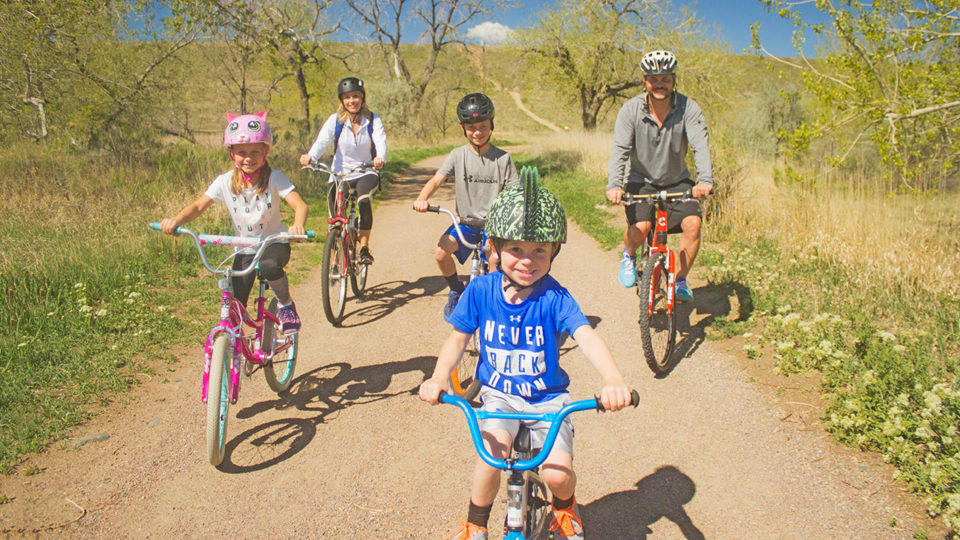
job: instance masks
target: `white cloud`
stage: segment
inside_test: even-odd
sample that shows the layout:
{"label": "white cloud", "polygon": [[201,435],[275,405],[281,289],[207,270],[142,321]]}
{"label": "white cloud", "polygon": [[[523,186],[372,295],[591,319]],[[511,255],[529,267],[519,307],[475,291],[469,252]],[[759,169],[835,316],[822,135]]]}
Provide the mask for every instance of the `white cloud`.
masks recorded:
{"label": "white cloud", "polygon": [[503,42],[507,38],[507,33],[511,31],[509,27],[499,23],[487,21],[479,24],[469,29],[466,35],[466,39],[484,44],[495,44]]}

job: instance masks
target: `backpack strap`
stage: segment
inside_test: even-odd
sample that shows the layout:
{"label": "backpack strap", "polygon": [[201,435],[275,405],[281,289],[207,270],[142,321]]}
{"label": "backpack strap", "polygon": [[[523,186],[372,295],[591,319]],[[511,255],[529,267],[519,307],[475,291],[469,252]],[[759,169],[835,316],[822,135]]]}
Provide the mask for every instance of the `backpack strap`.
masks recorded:
{"label": "backpack strap", "polygon": [[372,111],[369,116],[368,129],[368,134],[370,138],[371,144],[371,159],[376,158],[377,156],[377,152],[375,144],[373,140],[373,121],[374,117]]}
{"label": "backpack strap", "polygon": [[[377,154],[375,143],[373,141],[373,121],[374,117],[372,111],[369,116],[368,129],[368,133],[371,143],[371,159],[376,158]],[[339,139],[343,131],[344,125],[339,119],[338,116],[336,123],[334,138],[333,156],[335,156],[338,148]]]}

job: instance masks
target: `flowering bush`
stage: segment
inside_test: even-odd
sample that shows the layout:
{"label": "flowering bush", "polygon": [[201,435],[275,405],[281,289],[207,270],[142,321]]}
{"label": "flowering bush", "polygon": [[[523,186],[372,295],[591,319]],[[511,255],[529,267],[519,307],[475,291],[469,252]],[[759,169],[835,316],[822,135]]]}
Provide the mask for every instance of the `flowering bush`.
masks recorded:
{"label": "flowering bush", "polygon": [[931,300],[928,293],[888,283],[856,283],[856,274],[826,262],[815,243],[787,258],[775,246],[761,241],[757,246],[738,246],[704,255],[705,268],[710,284],[748,290],[756,310],[749,319],[760,323],[760,332],[744,334],[748,341],[743,348],[752,359],[766,350],[775,356],[774,370],[786,374],[819,370],[825,399],[824,421],[828,429],[840,442],[881,452],[884,459],[898,468],[897,475],[925,495],[930,515],[941,515],[954,531],[960,531],[960,385],[957,374],[960,346],[957,342],[960,299],[942,295]]}

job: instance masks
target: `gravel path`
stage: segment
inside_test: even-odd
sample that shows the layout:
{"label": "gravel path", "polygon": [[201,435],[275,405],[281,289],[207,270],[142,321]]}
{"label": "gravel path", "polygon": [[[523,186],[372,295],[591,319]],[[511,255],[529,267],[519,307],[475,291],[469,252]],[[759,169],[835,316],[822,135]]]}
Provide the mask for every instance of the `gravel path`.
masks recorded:
{"label": "gravel path", "polygon": [[[227,455],[220,471],[204,463],[203,415],[199,400],[199,349],[182,350],[181,363],[149,380],[76,433],[76,438],[95,435],[83,446],[61,444],[27,460],[17,474],[0,478],[0,493],[13,500],[0,506],[0,534],[97,538],[139,537],[346,538],[441,538],[465,515],[474,453],[460,412],[452,407],[430,407],[416,399],[416,388],[432,370],[439,346],[450,330],[439,316],[446,294],[430,253],[446,224],[444,216],[412,212],[411,201],[443,157],[424,161],[393,186],[377,210],[372,244],[376,262],[371,268],[368,294],[361,300],[349,298],[344,326],[335,329],[325,321],[320,303],[320,274],[315,272],[293,291],[305,323],[296,380],[289,394],[276,397],[257,374],[242,388],[240,402],[231,409]],[[616,284],[617,253],[603,251],[574,226],[552,274],[569,289],[610,346],[628,380],[643,396],[639,408],[608,415],[584,413],[575,416],[577,492],[589,538],[910,538],[919,526],[932,527],[918,511],[919,504],[892,481],[887,468],[832,443],[816,425],[806,426],[769,389],[755,383],[716,342],[702,341],[701,306],[690,313],[685,343],[690,352],[666,378],[654,379],[642,359],[636,324],[637,297]],[[571,375],[574,398],[586,398],[599,389],[600,379],[572,342],[566,343],[562,362]],[[498,502],[491,520],[493,537],[499,534],[503,508]],[[436,202],[452,209],[452,186],[440,190]]]}

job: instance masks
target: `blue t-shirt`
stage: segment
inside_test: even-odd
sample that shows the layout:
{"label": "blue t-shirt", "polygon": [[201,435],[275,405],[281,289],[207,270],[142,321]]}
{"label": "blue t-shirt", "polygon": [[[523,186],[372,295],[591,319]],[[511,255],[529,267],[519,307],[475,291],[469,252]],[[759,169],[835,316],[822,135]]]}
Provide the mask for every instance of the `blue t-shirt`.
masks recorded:
{"label": "blue t-shirt", "polygon": [[504,299],[502,285],[502,272],[498,271],[480,277],[470,282],[449,319],[455,328],[470,335],[478,330],[482,360],[478,366],[477,378],[481,383],[505,393],[524,397],[528,402],[539,402],[565,392],[569,384],[569,377],[559,364],[559,351],[560,339],[564,333],[571,335],[582,326],[589,324],[576,301],[550,274],[544,277],[533,292],[520,304],[510,304]]}

